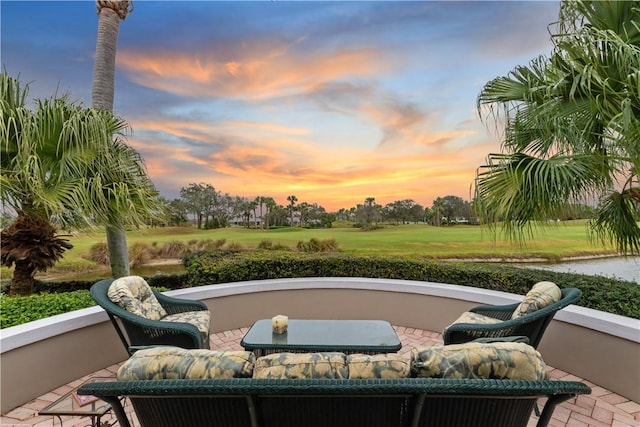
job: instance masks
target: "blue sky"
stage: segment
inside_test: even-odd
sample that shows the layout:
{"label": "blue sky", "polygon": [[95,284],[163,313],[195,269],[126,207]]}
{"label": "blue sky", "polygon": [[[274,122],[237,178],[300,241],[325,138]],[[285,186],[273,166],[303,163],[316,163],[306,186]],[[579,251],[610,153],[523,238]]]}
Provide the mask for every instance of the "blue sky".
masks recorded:
{"label": "blue sky", "polygon": [[[500,150],[500,139],[492,123],[483,123],[476,112],[476,97],[485,83],[552,50],[548,27],[558,17],[559,1],[388,2],[190,1],[137,1],[133,12],[120,26],[116,73],[115,113],[126,119],[134,130],[127,142],[141,153],[151,178],[163,197],[177,198],[181,187],[202,181],[225,193],[252,198],[269,195],[284,206],[287,195],[295,195],[299,202],[317,203],[330,210],[349,208],[373,196],[379,205],[407,198],[429,207],[436,197],[452,194],[468,199],[475,172],[489,153]],[[71,99],[89,106],[98,17],[94,1],[1,1],[1,62],[9,74],[31,84],[30,98],[46,98],[55,93],[70,93]]]}

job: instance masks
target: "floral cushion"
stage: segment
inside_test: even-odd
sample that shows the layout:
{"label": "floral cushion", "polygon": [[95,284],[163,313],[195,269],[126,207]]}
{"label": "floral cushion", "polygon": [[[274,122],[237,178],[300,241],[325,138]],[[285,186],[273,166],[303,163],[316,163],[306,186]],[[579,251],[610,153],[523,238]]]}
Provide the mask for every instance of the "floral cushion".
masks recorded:
{"label": "floral cushion", "polygon": [[410,365],[408,360],[402,356],[397,354],[377,354],[373,355],[357,354],[352,354],[347,356],[347,362],[349,375],[348,379],[385,378],[404,378],[409,377],[410,369]]}
{"label": "floral cushion", "polygon": [[152,320],[159,320],[168,314],[160,304],[147,283],[142,277],[136,276],[128,276],[114,280],[108,290],[107,295],[110,300],[122,308],[136,315]]}
{"label": "floral cushion", "polygon": [[201,335],[202,342],[206,343],[209,339],[210,321],[210,312],[206,310],[185,312],[167,315],[160,320],[164,322],[183,322],[192,324],[197,327]]}
{"label": "floral cushion", "polygon": [[512,315],[513,319],[517,318],[540,309],[560,300],[561,298],[561,290],[554,282],[543,281],[535,284],[532,288],[525,296],[523,300],[515,310]]}
{"label": "floral cushion", "polygon": [[259,357],[256,361],[253,374],[253,378],[266,379],[287,379],[326,378],[330,379],[347,378],[349,375],[347,367],[345,354],[332,352],[324,353],[277,353]]}
{"label": "floral cushion", "polygon": [[411,353],[411,374],[415,377],[454,378],[518,379],[523,380],[542,380],[547,378],[546,366],[539,352],[527,344],[510,342],[503,342],[499,343],[470,343],[441,346],[414,348]]}
{"label": "floral cushion", "polygon": [[255,360],[254,352],[242,351],[215,351],[203,349],[185,349],[169,346],[160,346],[137,351],[120,367],[117,373],[118,380],[183,379],[230,378],[251,378]]}

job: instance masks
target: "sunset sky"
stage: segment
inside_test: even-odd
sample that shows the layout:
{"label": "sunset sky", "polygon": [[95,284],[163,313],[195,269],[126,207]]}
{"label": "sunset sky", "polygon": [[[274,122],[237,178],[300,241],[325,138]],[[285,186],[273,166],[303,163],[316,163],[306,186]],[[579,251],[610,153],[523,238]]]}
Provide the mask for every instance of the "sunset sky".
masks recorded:
{"label": "sunset sky", "polygon": [[[134,133],[127,140],[143,156],[149,175],[164,198],[178,198],[180,188],[199,182],[211,184],[220,192],[251,198],[268,195],[284,206],[288,195],[295,195],[299,202],[318,203],[330,211],[354,206],[373,196],[379,205],[406,198],[429,207],[437,196],[456,195],[468,200],[475,172],[488,153],[500,150],[500,139],[492,122],[482,123],[476,110],[476,98],[484,83],[552,50],[547,26],[558,19],[559,1],[465,2],[411,2],[167,1],[134,1],[134,13],[121,23],[116,68],[115,113],[129,121]],[[71,99],[90,107],[91,82],[98,20],[94,1],[1,1],[1,61],[8,74],[31,84],[30,98],[46,98],[55,93],[70,93]]]}

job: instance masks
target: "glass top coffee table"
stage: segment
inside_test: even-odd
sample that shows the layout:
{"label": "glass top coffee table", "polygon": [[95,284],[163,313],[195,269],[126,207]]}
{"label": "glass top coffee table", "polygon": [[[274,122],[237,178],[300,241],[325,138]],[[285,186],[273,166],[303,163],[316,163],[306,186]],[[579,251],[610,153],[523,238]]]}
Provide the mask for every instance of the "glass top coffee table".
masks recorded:
{"label": "glass top coffee table", "polygon": [[91,427],[100,427],[106,425],[112,425],[101,422],[101,417],[111,410],[111,404],[92,396],[81,396],[77,395],[77,389],[81,386],[87,383],[97,381],[112,381],[116,378],[110,378],[94,377],[87,380],[46,407],[39,411],[39,415],[50,415],[58,417],[63,426],[62,415],[91,417]]}
{"label": "glass top coffee table", "polygon": [[401,349],[402,345],[390,322],[379,320],[336,320],[288,319],[288,331],[283,334],[273,334],[271,319],[262,319],[255,322],[243,338],[241,344],[245,350],[252,351],[258,356],[281,352],[328,352],[332,351],[350,354],[357,353],[373,354],[384,353],[394,353]]}

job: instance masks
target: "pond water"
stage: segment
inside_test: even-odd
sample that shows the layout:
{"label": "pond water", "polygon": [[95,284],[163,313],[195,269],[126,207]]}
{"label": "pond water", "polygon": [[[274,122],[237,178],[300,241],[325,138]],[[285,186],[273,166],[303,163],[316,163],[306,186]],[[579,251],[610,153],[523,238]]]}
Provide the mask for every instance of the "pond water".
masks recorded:
{"label": "pond water", "polygon": [[621,280],[632,281],[640,284],[640,256],[634,257],[622,257],[600,258],[570,261],[555,263],[534,263],[512,264],[521,267],[541,269],[564,273],[572,273],[590,275],[598,275]]}

